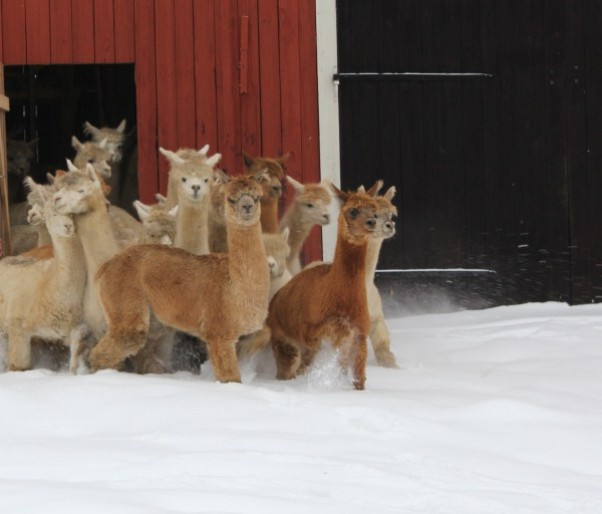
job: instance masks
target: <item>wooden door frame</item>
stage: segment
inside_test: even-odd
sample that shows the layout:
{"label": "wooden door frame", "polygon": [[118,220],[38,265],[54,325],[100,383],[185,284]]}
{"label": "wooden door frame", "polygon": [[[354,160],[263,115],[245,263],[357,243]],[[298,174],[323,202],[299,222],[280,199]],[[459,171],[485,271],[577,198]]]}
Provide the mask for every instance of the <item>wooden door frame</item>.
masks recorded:
{"label": "wooden door frame", "polygon": [[1,244],[0,249],[0,258],[4,256],[12,254],[12,247],[10,233],[10,225],[8,195],[8,172],[7,161],[6,138],[6,132],[5,113],[10,109],[9,99],[4,94],[4,68],[2,63],[0,63],[0,240]]}

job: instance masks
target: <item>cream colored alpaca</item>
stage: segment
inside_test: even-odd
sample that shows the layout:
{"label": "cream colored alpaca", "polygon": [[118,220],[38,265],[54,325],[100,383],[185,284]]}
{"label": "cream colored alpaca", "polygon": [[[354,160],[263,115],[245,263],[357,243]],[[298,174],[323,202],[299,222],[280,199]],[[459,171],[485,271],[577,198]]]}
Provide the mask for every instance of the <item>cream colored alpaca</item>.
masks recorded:
{"label": "cream colored alpaca", "polygon": [[106,138],[98,143],[89,141],[84,143],[80,142],[75,136],[72,136],[71,143],[76,152],[73,163],[77,168],[84,169],[89,162],[101,176],[106,179],[111,177],[111,169],[110,162],[113,156],[107,147]]}
{"label": "cream colored alpaca", "polygon": [[160,149],[163,154],[169,159],[172,165],[170,170],[169,181],[171,185],[167,198],[167,207],[171,206],[169,195],[171,191],[176,190],[178,210],[176,224],[176,235],[174,246],[188,251],[197,255],[203,255],[209,253],[209,245],[208,224],[210,205],[210,192],[214,179],[214,167],[219,161],[222,156],[218,153],[209,158],[201,157],[199,153],[194,151],[195,158],[184,158],[172,152]]}
{"label": "cream colored alpaca", "polygon": [[[198,150],[187,148],[180,148],[175,152],[159,147],[160,153],[166,157],[170,164],[166,201],[166,207],[171,208],[178,204],[177,192],[179,184],[177,174],[172,174],[171,171],[183,165],[188,168],[192,165],[205,163],[209,149],[208,144]],[[214,155],[215,162],[208,164],[212,167],[218,162],[221,156],[216,159]]]}
{"label": "cream colored alpaca", "polygon": [[[100,266],[119,252],[119,246],[114,235],[101,184],[92,166],[88,165],[85,173],[80,171],[72,171],[56,179],[55,184],[57,191],[54,195],[54,205],[58,212],[73,215],[79,237],[83,247],[86,260],[87,278],[83,304],[84,318],[89,327],[95,340],[100,339],[106,330],[106,324],[94,285],[93,278]],[[172,343],[172,333],[153,319],[152,328],[149,332],[149,341],[147,352],[143,353],[135,364],[136,370],[140,372],[159,372],[169,369]],[[158,360],[154,357],[158,354]]]}
{"label": "cream colored alpaca", "polygon": [[[397,210],[391,202],[396,192],[395,186],[391,186],[383,196],[375,196],[382,186],[382,181],[378,181],[367,193],[375,197],[379,205],[378,216],[378,223],[381,228],[380,233],[383,237],[371,239],[368,244],[366,263],[366,286],[370,319],[370,339],[377,362],[381,367],[398,368],[394,354],[390,351],[390,335],[385,320],[380,294],[374,282],[375,273],[381,248],[384,240],[392,237],[395,233],[395,224],[392,220],[393,216],[397,215]],[[357,191],[364,192],[363,186]]]}
{"label": "cream colored alpaca", "polygon": [[263,234],[263,240],[266,252],[268,264],[270,271],[270,283],[269,300],[271,300],[278,290],[290,280],[292,276],[286,265],[287,259],[290,253],[290,248],[288,244],[289,233],[289,229],[285,228],[283,232],[276,234]]}
{"label": "cream colored alpaca", "polygon": [[166,209],[162,203],[151,205],[146,205],[136,199],[134,206],[143,225],[143,234],[138,244],[160,244],[173,245],[175,240],[176,226],[176,220],[178,205],[169,210]]}
{"label": "cream colored alpaca", "polygon": [[[47,198],[41,212],[54,245],[54,257],[46,260],[38,260],[20,257],[9,257],[0,261],[0,328],[8,335],[8,359],[9,369],[15,371],[31,369],[31,339],[36,337],[51,341],[58,341],[71,348],[70,370],[75,373],[78,367],[81,341],[86,331],[83,321],[82,302],[86,280],[86,267],[81,245],[75,234],[75,225],[69,216],[58,214],[52,207],[51,198]],[[29,180],[29,186],[45,197],[42,187]]]}
{"label": "cream colored alpaca", "polygon": [[300,255],[305,241],[314,225],[327,225],[330,221],[329,207],[332,198],[329,192],[322,183],[318,184],[308,184],[304,185],[298,182],[288,175],[287,180],[295,190],[296,194],[294,199],[285,213],[280,223],[280,229],[288,228],[290,232],[289,240],[290,254],[287,263],[289,271],[294,275],[301,270]]}
{"label": "cream colored alpaca", "polygon": [[241,335],[260,329],[267,313],[269,286],[269,274],[264,246],[261,236],[260,215],[261,188],[252,178],[238,177],[225,186],[229,254],[193,255],[180,249],[156,245],[142,245],[127,249],[105,264],[97,273],[96,280],[109,328],[107,334],[91,352],[90,363],[93,369],[114,368],[129,356],[134,355],[144,346],[151,310],[161,322],[206,341],[216,378],[222,382],[241,381],[234,346]]}

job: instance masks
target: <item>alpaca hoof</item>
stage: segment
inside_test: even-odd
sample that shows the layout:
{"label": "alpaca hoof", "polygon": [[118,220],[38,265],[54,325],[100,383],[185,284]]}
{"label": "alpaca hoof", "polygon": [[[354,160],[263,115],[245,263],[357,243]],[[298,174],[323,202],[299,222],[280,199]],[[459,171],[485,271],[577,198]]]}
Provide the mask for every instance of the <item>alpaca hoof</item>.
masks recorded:
{"label": "alpaca hoof", "polygon": [[365,381],[354,381],[353,385],[355,390],[364,390],[365,388]]}
{"label": "alpaca hoof", "polygon": [[389,350],[384,350],[375,354],[377,362],[380,367],[391,368],[395,368],[399,369],[396,359],[393,353]]}

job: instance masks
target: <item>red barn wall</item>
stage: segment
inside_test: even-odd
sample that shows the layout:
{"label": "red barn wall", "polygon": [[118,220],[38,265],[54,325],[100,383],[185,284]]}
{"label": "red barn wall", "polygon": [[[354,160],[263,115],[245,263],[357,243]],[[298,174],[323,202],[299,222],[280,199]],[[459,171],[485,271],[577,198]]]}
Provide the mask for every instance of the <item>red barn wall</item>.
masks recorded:
{"label": "red barn wall", "polygon": [[[139,152],[140,195],[143,201],[152,201],[155,191],[165,192],[167,181],[167,163],[158,155],[158,146],[174,149],[180,146],[202,146],[206,143],[223,155],[222,166],[231,173],[242,173],[242,152],[272,156],[291,151],[286,173],[303,182],[319,181],[319,148],[315,16],[315,0],[0,0],[0,61],[6,65],[51,64],[135,63]],[[309,241],[306,258],[321,258],[321,242],[317,231]]]}

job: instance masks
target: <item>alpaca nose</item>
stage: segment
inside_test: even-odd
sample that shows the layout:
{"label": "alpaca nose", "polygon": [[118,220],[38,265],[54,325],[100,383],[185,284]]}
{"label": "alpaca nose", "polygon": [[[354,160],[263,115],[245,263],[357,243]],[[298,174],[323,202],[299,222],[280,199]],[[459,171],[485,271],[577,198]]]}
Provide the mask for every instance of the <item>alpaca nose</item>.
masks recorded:
{"label": "alpaca nose", "polygon": [[330,218],[329,214],[325,214],[324,216],[323,214],[323,219],[325,223],[330,223]]}
{"label": "alpaca nose", "polygon": [[376,224],[376,220],[374,219],[367,219],[365,225],[371,230],[373,230],[375,228]]}
{"label": "alpaca nose", "polygon": [[393,230],[395,227],[395,222],[386,222],[385,225],[384,225],[387,230]]}
{"label": "alpaca nose", "polygon": [[252,203],[245,203],[241,205],[241,206],[245,213],[246,214],[250,214],[252,209],[253,205]]}
{"label": "alpaca nose", "polygon": [[197,196],[198,192],[199,193],[201,186],[199,185],[192,185],[191,187],[194,193],[194,196]]}

